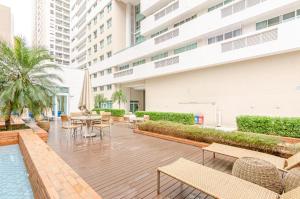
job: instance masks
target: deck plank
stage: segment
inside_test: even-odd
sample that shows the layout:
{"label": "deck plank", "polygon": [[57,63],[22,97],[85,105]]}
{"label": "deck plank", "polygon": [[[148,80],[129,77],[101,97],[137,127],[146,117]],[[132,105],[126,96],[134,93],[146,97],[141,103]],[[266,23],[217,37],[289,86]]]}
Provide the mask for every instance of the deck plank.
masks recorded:
{"label": "deck plank", "polygon": [[[199,199],[210,198],[210,197],[196,189],[180,183],[176,180],[164,175],[161,176],[161,194],[157,197],[156,190],[156,171],[157,167],[166,165],[176,160],[181,157],[191,160],[195,162],[202,163],[202,150],[197,147],[187,145],[133,133],[132,129],[121,125],[113,125],[111,136],[105,135],[103,141],[98,138],[93,139],[84,139],[79,136],[70,140],[65,135],[66,131],[61,129],[60,122],[51,122],[48,144],[98,193],[105,199],[126,199],[135,198],[140,199],[144,198],[148,199],[153,198]],[[216,159],[212,159],[212,155],[206,152],[205,157],[205,165],[219,170],[225,172],[230,173],[231,171],[233,160],[222,156],[217,156]]]}

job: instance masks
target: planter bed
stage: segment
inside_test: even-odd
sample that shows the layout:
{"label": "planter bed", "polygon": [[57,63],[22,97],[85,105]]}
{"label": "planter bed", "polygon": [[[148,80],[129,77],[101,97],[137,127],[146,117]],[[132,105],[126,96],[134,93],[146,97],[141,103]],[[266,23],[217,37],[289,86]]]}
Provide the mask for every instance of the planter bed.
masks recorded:
{"label": "planter bed", "polygon": [[138,129],[141,131],[154,133],[166,136],[190,140],[197,142],[207,143],[209,144],[214,142],[218,143],[225,144],[248,149],[255,150],[283,157],[288,157],[295,153],[299,149],[299,145],[293,145],[283,142],[281,138],[277,136],[273,136],[257,134],[253,133],[247,133],[235,131],[229,132],[224,132],[219,130],[202,128],[175,123],[171,122],[161,121],[153,122],[155,121],[149,121],[138,125]]}

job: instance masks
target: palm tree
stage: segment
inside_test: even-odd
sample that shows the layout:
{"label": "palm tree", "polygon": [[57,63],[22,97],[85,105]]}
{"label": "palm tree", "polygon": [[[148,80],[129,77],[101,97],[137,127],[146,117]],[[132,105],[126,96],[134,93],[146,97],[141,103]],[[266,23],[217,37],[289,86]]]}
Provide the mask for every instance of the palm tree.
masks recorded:
{"label": "palm tree", "polygon": [[60,70],[62,69],[58,66],[50,63],[51,57],[46,49],[39,47],[28,47],[25,42],[21,37],[15,37],[13,47],[4,42],[0,42],[0,112],[4,115],[6,128],[10,127],[10,119],[12,111],[21,114],[24,108],[29,108],[32,112],[34,116],[39,115],[46,108],[50,106],[52,98],[57,83],[62,82],[61,78],[57,75],[49,71]]}
{"label": "palm tree", "polygon": [[127,98],[125,94],[124,94],[122,90],[117,90],[119,91],[116,91],[113,93],[111,98],[113,102],[117,102],[119,106],[119,110],[120,109],[121,103],[125,103],[127,102]]}
{"label": "palm tree", "polygon": [[107,97],[106,99],[103,94],[99,94],[95,96],[95,104],[96,108],[101,108],[101,104],[107,101]]}

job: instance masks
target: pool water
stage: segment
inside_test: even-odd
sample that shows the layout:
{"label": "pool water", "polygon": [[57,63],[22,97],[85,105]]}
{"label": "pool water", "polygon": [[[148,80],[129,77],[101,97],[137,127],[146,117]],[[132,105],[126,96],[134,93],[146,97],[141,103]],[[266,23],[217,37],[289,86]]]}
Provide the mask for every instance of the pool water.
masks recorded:
{"label": "pool water", "polygon": [[29,179],[28,178],[28,174],[24,163],[23,158],[18,145],[11,145],[7,146],[1,146],[0,149],[0,199],[34,199],[33,194]]}

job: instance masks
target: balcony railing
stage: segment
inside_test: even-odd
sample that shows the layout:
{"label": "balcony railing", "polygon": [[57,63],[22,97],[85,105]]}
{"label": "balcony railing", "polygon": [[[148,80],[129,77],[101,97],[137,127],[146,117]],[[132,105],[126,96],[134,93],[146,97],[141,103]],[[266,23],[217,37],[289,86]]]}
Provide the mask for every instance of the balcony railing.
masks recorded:
{"label": "balcony railing", "polygon": [[278,39],[278,30],[277,28],[272,30],[267,31],[257,34],[242,38],[228,42],[222,44],[222,53],[226,52],[243,48],[251,46],[257,45],[268,42],[273,41]]}
{"label": "balcony railing", "polygon": [[132,68],[127,70],[126,70],[114,73],[113,77],[114,75],[114,78],[117,78],[125,76],[132,75],[133,73],[133,69]]}
{"label": "balcony railing", "polygon": [[175,64],[179,63],[179,56],[177,56],[175,57],[169,58],[164,60],[155,62],[155,68],[159,68]]}
{"label": "balcony railing", "polygon": [[154,15],[155,21],[156,21],[172,12],[179,8],[179,1],[176,2],[170,5],[164,9],[160,11]]}
{"label": "balcony railing", "polygon": [[243,0],[234,4],[222,9],[221,12],[222,18],[232,15],[246,9],[261,3],[266,1],[268,0]]}
{"label": "balcony railing", "polygon": [[155,44],[158,44],[168,40],[176,37],[179,36],[179,30],[178,28],[174,30],[160,36],[156,38],[155,39]]}

